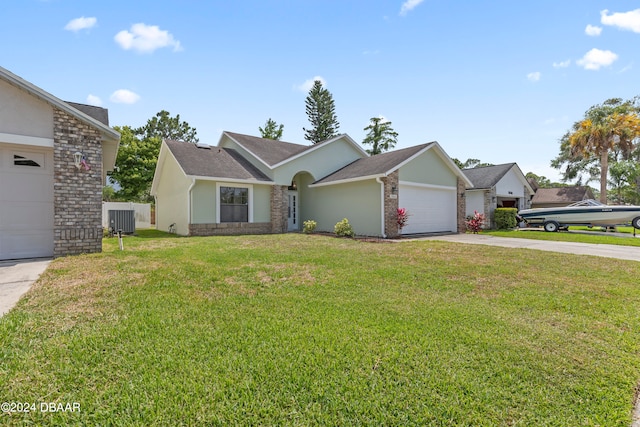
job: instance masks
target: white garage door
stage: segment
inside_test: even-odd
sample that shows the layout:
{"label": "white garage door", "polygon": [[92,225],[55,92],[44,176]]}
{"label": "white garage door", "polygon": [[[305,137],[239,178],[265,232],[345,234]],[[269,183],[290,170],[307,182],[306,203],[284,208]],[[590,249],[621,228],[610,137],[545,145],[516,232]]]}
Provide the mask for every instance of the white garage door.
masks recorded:
{"label": "white garage door", "polygon": [[407,225],[402,229],[402,234],[428,233],[441,232],[453,232],[457,231],[457,223],[456,192],[455,188],[436,188],[417,185],[405,184],[400,184],[399,193],[399,207],[407,210],[409,214]]}
{"label": "white garage door", "polygon": [[53,224],[54,220],[53,197],[53,154],[52,149],[29,148],[16,145],[0,144],[0,259],[12,259],[53,256],[54,244]]}

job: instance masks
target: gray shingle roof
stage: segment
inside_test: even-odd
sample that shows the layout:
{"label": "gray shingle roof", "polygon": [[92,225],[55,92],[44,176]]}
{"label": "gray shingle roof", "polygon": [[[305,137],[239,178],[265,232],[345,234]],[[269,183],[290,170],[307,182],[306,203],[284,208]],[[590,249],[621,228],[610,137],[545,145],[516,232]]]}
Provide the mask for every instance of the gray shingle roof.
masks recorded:
{"label": "gray shingle roof", "polygon": [[464,169],[462,171],[473,184],[473,188],[480,189],[491,188],[497,184],[500,180],[516,163],[509,163],[498,165],[474,168]]}
{"label": "gray shingle roof", "polygon": [[187,175],[207,177],[214,177],[243,180],[254,180],[271,182],[270,178],[264,174],[240,155],[236,150],[216,147],[204,148],[200,148],[194,144],[169,140],[164,140],[167,146],[178,162],[181,167]]}
{"label": "gray shingle roof", "polygon": [[108,110],[105,108],[89,105],[76,103],[67,101],[67,104],[95,119],[107,126],[109,126]]}
{"label": "gray shingle roof", "polygon": [[272,166],[313,147],[313,145],[308,146],[281,141],[261,138],[225,131],[224,133],[269,165]]}
{"label": "gray shingle roof", "polygon": [[393,170],[403,162],[427,147],[433,144],[433,142],[428,143],[394,151],[359,159],[353,162],[333,173],[315,182],[314,184],[321,184],[369,176],[382,175]]}
{"label": "gray shingle roof", "polygon": [[532,200],[532,204],[553,203],[571,203],[594,197],[593,193],[589,187],[585,186],[576,186],[572,187],[548,188],[539,188],[536,192]]}

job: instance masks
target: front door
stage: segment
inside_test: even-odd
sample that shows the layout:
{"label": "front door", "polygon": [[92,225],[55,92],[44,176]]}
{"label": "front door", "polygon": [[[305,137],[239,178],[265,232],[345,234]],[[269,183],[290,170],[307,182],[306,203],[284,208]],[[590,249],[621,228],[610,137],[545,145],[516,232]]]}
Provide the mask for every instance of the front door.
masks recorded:
{"label": "front door", "polygon": [[288,231],[296,231],[300,229],[298,224],[299,220],[298,199],[298,192],[290,190],[288,193]]}

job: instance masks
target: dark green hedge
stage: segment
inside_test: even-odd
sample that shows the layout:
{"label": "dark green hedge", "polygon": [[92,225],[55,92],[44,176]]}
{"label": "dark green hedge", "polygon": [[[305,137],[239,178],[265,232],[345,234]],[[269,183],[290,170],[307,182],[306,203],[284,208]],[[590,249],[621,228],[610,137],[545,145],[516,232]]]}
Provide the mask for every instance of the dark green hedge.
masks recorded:
{"label": "dark green hedge", "polygon": [[497,208],[495,211],[494,216],[496,228],[500,230],[512,229],[516,227],[517,223],[516,215],[518,210],[515,208]]}

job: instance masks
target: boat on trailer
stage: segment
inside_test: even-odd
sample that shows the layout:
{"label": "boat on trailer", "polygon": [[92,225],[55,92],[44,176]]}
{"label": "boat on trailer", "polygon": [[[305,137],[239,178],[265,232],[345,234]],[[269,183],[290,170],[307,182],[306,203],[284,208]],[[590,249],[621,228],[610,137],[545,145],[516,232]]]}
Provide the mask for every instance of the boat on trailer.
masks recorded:
{"label": "boat on trailer", "polygon": [[618,225],[631,224],[635,229],[640,229],[640,206],[618,205],[606,205],[592,199],[588,199],[563,207],[534,208],[519,211],[518,216],[528,224],[537,226],[542,225],[545,231],[554,232],[572,225],[575,226],[602,226],[606,227]]}

